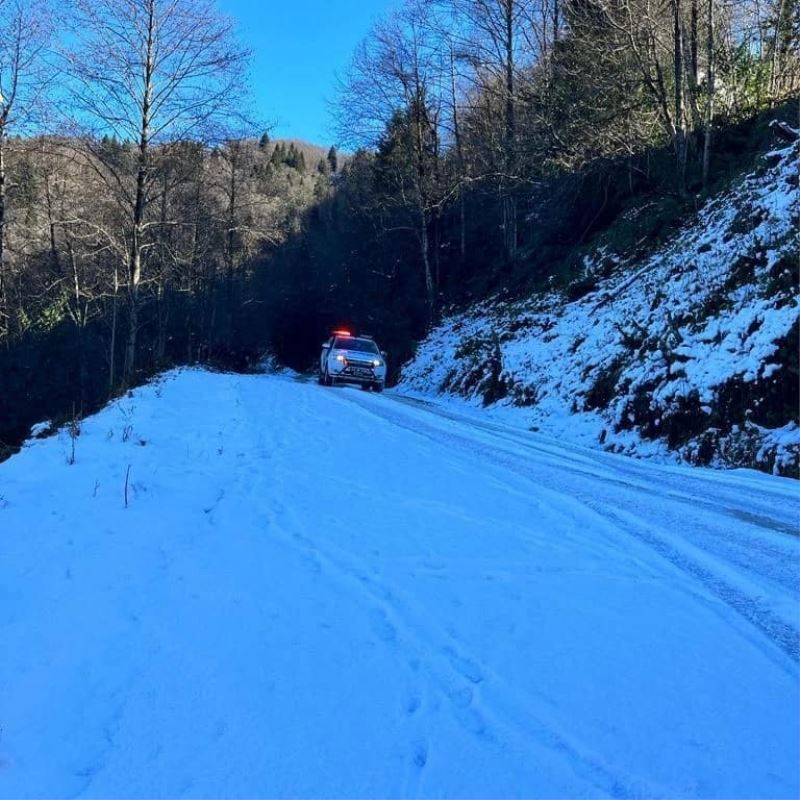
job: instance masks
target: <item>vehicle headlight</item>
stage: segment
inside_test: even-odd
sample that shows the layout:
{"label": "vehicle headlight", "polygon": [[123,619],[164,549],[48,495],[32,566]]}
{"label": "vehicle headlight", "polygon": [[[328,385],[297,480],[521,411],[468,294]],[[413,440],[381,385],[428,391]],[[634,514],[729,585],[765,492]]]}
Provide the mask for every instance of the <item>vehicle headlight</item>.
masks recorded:
{"label": "vehicle headlight", "polygon": [[346,362],[346,358],[345,356],[340,354],[341,355],[337,355],[336,358],[337,361],[342,363]]}
{"label": "vehicle headlight", "polygon": [[383,366],[383,362],[380,360],[376,359],[371,363],[373,363],[373,367],[379,367]]}

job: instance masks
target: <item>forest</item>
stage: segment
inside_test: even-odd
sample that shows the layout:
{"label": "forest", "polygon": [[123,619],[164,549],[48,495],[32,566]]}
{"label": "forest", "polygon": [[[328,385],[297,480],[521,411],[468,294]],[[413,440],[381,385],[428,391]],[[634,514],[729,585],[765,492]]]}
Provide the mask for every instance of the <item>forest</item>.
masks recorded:
{"label": "forest", "polygon": [[[3,0],[0,9],[0,459],[19,444],[32,424],[43,419],[74,420],[168,366],[199,362],[223,369],[249,370],[268,351],[295,368],[308,368],[329,325],[346,322],[383,339],[395,372],[445,309],[499,294],[507,298],[556,287],[577,297],[588,288],[580,267],[582,252],[599,232],[613,228],[622,248],[646,247],[745,168],[776,132],[791,138],[798,119],[800,16],[796,0],[407,0],[382,19],[358,48],[332,99],[337,136],[333,147],[272,140],[263,123],[248,114],[248,54],[230,21],[208,0],[76,0],[55,10],[46,0]],[[619,224],[633,204],[647,208],[634,224]]]}

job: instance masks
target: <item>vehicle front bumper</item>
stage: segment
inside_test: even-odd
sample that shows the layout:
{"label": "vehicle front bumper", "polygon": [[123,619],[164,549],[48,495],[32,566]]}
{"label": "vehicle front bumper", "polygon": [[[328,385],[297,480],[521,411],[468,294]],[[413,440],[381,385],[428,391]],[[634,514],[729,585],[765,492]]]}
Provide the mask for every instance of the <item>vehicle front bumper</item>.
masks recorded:
{"label": "vehicle front bumper", "polygon": [[369,364],[362,364],[349,361],[340,369],[330,369],[330,376],[338,381],[363,384],[385,383],[385,379],[386,369],[380,367],[376,368]]}

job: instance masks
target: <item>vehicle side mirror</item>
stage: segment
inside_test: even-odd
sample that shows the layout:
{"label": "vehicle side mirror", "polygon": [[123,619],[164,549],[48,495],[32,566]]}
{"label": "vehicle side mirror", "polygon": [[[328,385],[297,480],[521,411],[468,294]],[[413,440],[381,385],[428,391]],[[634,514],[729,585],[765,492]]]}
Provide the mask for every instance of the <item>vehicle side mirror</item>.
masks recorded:
{"label": "vehicle side mirror", "polygon": [[330,346],[328,342],[323,342],[322,347],[322,349],[329,349]]}
{"label": "vehicle side mirror", "polygon": [[381,353],[382,357],[385,359],[389,358],[388,357],[388,355],[387,351],[382,350]]}

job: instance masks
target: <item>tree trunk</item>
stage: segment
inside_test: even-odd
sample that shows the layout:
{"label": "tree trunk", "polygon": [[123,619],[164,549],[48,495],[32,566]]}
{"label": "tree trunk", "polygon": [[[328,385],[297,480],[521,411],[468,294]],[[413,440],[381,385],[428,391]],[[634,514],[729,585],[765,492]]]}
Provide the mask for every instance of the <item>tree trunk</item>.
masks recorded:
{"label": "tree trunk", "polygon": [[707,98],[705,120],[705,133],[702,168],[702,182],[704,194],[707,190],[709,175],[710,159],[712,142],[715,86],[715,72],[716,68],[715,59],[714,26],[714,0],[708,0],[707,29]]}
{"label": "tree trunk", "polygon": [[126,384],[129,384],[134,372],[136,363],[136,348],[139,323],[139,313],[138,282],[137,284],[129,285],[127,297],[128,301],[128,335],[127,335],[123,373]]}
{"label": "tree trunk", "polygon": [[426,297],[427,319],[427,327],[431,326],[434,319],[435,297],[435,285],[430,261],[428,228],[429,216],[429,196],[426,185],[425,140],[425,98],[420,85],[419,77],[417,75],[414,102],[414,155],[416,162],[416,193],[417,211],[419,222],[419,237],[424,274]]}
{"label": "tree trunk", "polygon": [[145,215],[147,204],[147,183],[149,168],[150,123],[153,89],[154,51],[155,45],[155,0],[148,0],[148,27],[145,54],[144,75],[136,188],[132,224],[132,237],[128,268],[128,289],[129,323],[124,374],[127,383],[132,378],[136,365],[136,347],[139,324],[139,291],[142,273],[142,251]]}
{"label": "tree trunk", "polygon": [[679,194],[684,195],[686,190],[686,162],[687,154],[683,86],[683,44],[681,10],[681,0],[672,0],[674,31],[674,78],[675,82],[674,95],[674,120],[676,132],[675,139],[675,148],[677,164],[677,185]]}
{"label": "tree trunk", "polygon": [[[207,331],[209,292],[208,283],[203,272],[200,267],[198,240],[198,232],[200,225],[200,216],[202,193],[202,182],[199,176],[195,176],[194,207],[194,221],[191,227],[190,264],[190,284],[194,293],[200,293],[200,308],[199,321],[195,324],[203,331]],[[186,323],[188,346],[191,351],[191,339],[194,331],[193,318],[192,314],[187,314]]]}
{"label": "tree trunk", "polygon": [[554,5],[553,8],[553,29],[552,33],[553,37],[553,45],[555,46],[559,40],[560,18],[560,11],[559,0],[553,0]]}
{"label": "tree trunk", "polygon": [[7,303],[6,226],[6,176],[5,161],[6,133],[4,124],[0,129],[0,339],[5,338],[9,331],[9,323]]}
{"label": "tree trunk", "polygon": [[156,295],[157,299],[157,317],[158,329],[156,347],[156,359],[159,366],[163,365],[165,361],[167,335],[169,320],[169,311],[167,291],[163,282],[159,282]]}
{"label": "tree trunk", "polygon": [[111,333],[109,349],[109,384],[108,382],[109,395],[113,394],[116,380],[116,361],[118,306],[119,284],[119,270],[115,261],[113,276],[113,293],[112,304]]}
{"label": "tree trunk", "polygon": [[460,193],[459,213],[460,235],[460,239],[459,243],[460,249],[460,258],[462,265],[465,260],[466,256],[466,211],[465,207],[466,203],[465,194],[462,186]]}
{"label": "tree trunk", "polygon": [[690,13],[690,26],[688,38],[685,32],[683,32],[684,60],[684,71],[686,78],[689,109],[691,113],[692,126],[691,131],[694,136],[687,135],[687,144],[696,140],[703,125],[703,115],[699,107],[698,48],[697,38],[698,34],[698,10],[697,6],[698,0],[691,0]]}
{"label": "tree trunk", "polygon": [[784,10],[785,0],[780,0],[775,21],[775,29],[771,48],[770,79],[770,102],[774,104],[777,93],[777,82],[780,64],[780,60],[781,30],[783,23]]}
{"label": "tree trunk", "polygon": [[[507,173],[511,182],[516,172],[516,128],[514,87],[514,42],[513,19],[514,0],[506,0],[506,131]],[[517,209],[516,200],[512,186],[507,186],[504,201],[504,226],[506,242],[506,252],[510,261],[516,257],[517,245]]]}
{"label": "tree trunk", "polygon": [[62,275],[62,267],[57,245],[56,226],[55,216],[53,212],[53,203],[50,185],[50,175],[45,175],[45,195],[47,211],[49,231],[49,240],[52,264],[56,274]]}
{"label": "tree trunk", "polygon": [[233,151],[231,155],[230,168],[228,223],[225,252],[226,256],[225,299],[226,306],[224,339],[229,345],[233,338],[234,300],[234,280],[236,233],[237,189],[237,175],[239,156],[237,143],[233,143]]}
{"label": "tree trunk", "polygon": [[460,260],[463,266],[466,255],[466,223],[464,181],[466,174],[457,98],[455,59],[452,46],[450,52],[450,82],[453,123],[453,133],[458,167],[459,195],[459,252]]}
{"label": "tree trunk", "polygon": [[517,245],[517,210],[516,199],[509,184],[513,179],[516,170],[515,137],[516,122],[515,118],[514,81],[514,36],[513,21],[515,0],[504,0],[505,18],[505,86],[506,93],[505,112],[505,155],[506,179],[503,186],[503,218],[505,251],[508,259],[512,260],[516,257]]}
{"label": "tree trunk", "polygon": [[429,240],[427,226],[427,215],[421,207],[419,213],[420,237],[421,254],[423,263],[426,294],[427,318],[427,327],[430,328],[434,322],[435,298],[435,289],[431,267],[429,253]]}
{"label": "tree trunk", "polygon": [[71,239],[67,238],[67,248],[72,279],[73,299],[74,305],[72,315],[76,330],[76,340],[78,363],[79,385],[79,408],[82,415],[86,403],[86,392],[88,379],[87,370],[87,362],[85,348],[85,328],[87,316],[81,283],[81,276],[77,259]]}

